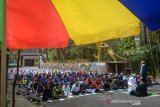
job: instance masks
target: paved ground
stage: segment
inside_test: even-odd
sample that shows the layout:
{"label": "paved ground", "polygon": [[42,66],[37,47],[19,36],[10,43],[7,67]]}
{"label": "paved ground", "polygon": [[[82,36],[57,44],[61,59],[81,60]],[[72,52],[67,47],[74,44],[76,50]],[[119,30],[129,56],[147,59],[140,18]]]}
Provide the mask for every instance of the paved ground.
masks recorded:
{"label": "paved ground", "polygon": [[[66,99],[62,101],[58,100],[51,103],[43,102],[42,104],[44,105],[38,106],[34,105],[27,100],[22,97],[24,96],[19,95],[18,97],[16,94],[16,106],[14,107],[131,107],[135,106],[146,107],[152,107],[152,106],[156,107],[160,107],[160,94],[156,94],[148,97],[137,97],[131,96],[126,93],[126,91],[122,90],[118,90],[118,91],[111,92],[113,91],[106,92],[102,94],[100,94],[102,93],[96,94],[81,96],[74,98]],[[151,90],[149,91],[160,92],[160,87],[152,87],[152,88],[148,90]],[[12,87],[13,86],[9,85],[8,90],[8,96],[11,100],[11,93]],[[11,104],[8,106],[11,107]]]}
{"label": "paved ground", "polygon": [[[62,101],[55,101],[51,103],[44,102],[43,105],[45,106],[36,106],[31,103],[28,101],[22,98],[22,96],[16,96],[16,106],[14,107],[131,107],[135,106],[146,107],[150,107],[154,106],[155,107],[159,107],[160,103],[160,96],[148,97],[141,98],[137,97],[131,96],[127,94],[119,92],[114,92],[112,96],[112,94],[101,94],[91,95],[80,97],[69,99]],[[135,103],[126,102],[122,102],[127,100],[130,101],[134,101]],[[117,103],[115,102],[116,100],[117,102]],[[139,103],[136,103],[137,102]]]}
{"label": "paved ground", "polygon": [[[44,107],[41,105],[42,106],[38,106],[34,105],[24,98],[22,97],[24,96],[19,95],[15,95],[16,98],[16,102],[15,107]],[[8,96],[7,94],[8,98],[9,99],[11,100],[12,98],[12,85],[9,83],[11,83],[9,80],[8,91]],[[11,103],[10,102],[9,107],[11,107]]]}
{"label": "paved ground", "polygon": [[104,94],[99,94],[86,96],[70,99],[69,99],[62,101],[57,101],[50,103],[43,103],[44,105],[44,107],[130,107],[137,106],[146,107],[150,107],[154,105],[154,107],[159,107],[160,103],[160,94],[159,96],[149,97],[143,97],[143,98],[131,96],[127,94],[123,93],[119,91],[117,91],[112,94],[108,93]]}

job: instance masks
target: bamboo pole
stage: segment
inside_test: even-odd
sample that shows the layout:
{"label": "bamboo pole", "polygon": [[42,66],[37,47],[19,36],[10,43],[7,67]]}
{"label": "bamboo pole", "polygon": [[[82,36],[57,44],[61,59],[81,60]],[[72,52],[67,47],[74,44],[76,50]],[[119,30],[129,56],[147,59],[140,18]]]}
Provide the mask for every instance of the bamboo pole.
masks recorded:
{"label": "bamboo pole", "polygon": [[1,91],[0,94],[1,92],[0,96],[1,94],[0,99],[0,107],[6,107],[6,98],[7,100],[6,95],[6,8],[7,0],[2,0],[2,41],[1,56],[1,77],[0,81],[1,83],[0,87]]}

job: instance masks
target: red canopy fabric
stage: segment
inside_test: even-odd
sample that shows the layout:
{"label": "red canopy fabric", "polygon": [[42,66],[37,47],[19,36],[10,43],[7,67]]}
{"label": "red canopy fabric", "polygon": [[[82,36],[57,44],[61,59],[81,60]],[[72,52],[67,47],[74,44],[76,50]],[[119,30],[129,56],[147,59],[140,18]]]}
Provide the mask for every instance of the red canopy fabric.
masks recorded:
{"label": "red canopy fabric", "polygon": [[8,0],[7,9],[7,47],[10,49],[17,49],[36,48],[62,48],[67,46],[68,44],[69,37],[67,32],[62,21],[53,4],[50,0]]}

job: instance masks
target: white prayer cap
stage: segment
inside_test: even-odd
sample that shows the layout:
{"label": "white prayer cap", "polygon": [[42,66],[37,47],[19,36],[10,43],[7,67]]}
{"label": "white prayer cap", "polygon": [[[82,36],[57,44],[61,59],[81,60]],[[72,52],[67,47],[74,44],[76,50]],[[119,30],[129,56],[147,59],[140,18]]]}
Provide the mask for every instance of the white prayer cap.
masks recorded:
{"label": "white prayer cap", "polygon": [[135,75],[137,74],[132,74],[133,77],[137,76]]}

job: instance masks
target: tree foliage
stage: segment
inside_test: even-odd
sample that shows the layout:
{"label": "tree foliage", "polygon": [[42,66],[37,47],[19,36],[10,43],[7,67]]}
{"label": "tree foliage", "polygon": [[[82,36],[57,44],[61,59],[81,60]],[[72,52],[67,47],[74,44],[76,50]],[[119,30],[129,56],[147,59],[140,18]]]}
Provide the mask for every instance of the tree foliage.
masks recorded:
{"label": "tree foliage", "polygon": [[[141,60],[145,60],[147,63],[149,72],[151,73],[155,73],[160,71],[160,32],[153,32],[149,31],[142,23],[141,32],[141,34],[136,36],[137,37],[132,37],[119,39],[109,40],[111,41],[106,41],[113,49],[115,53],[123,57],[131,60],[134,67],[134,71],[139,72],[139,68],[140,62]],[[54,62],[85,62],[83,61],[90,62],[95,62],[98,60],[94,57],[97,53],[97,48],[95,44],[84,45],[80,46],[76,46],[72,40],[70,40],[67,48],[59,49],[48,49],[47,52],[45,51],[48,55],[48,60]],[[102,53],[101,57],[101,61],[107,61],[112,60],[109,56],[106,50],[103,50]]]}

